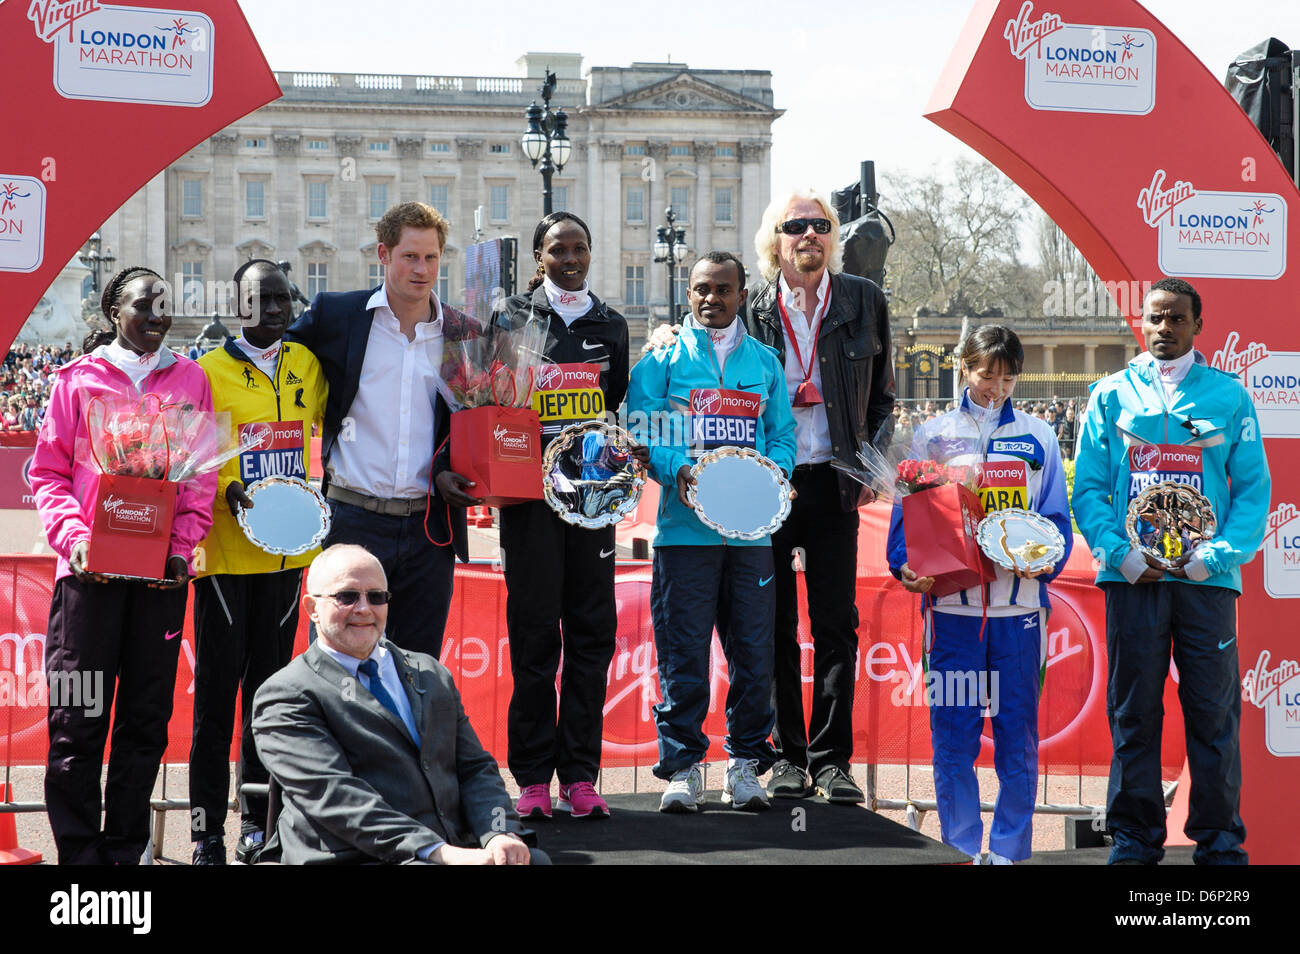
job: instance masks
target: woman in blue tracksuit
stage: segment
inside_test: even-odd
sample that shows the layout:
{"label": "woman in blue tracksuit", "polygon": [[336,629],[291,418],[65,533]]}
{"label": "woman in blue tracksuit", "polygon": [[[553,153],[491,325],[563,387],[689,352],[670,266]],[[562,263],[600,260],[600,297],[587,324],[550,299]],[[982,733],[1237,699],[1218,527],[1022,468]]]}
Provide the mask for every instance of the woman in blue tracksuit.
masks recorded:
{"label": "woman in blue tracksuit", "polygon": [[[979,753],[984,708],[992,718],[995,766],[1000,785],[989,841],[988,864],[1008,864],[1030,857],[1037,760],[1037,701],[1046,648],[1047,582],[1056,576],[1068,558],[1072,540],[1066,485],[1057,439],[1049,424],[1013,409],[1010,399],[1023,364],[1023,350],[1015,333],[1003,326],[985,325],[967,337],[960,355],[967,385],[958,408],[921,425],[914,434],[910,457],[955,466],[980,465],[985,475],[981,493],[987,511],[1013,506],[1038,512],[1056,524],[1065,540],[1065,554],[1055,566],[1031,573],[996,568],[996,579],[982,586],[924,601],[927,672],[925,690],[930,705],[936,794],[943,840],[976,859],[981,856],[982,824],[974,763]],[[927,594],[935,580],[917,576],[908,566],[900,500],[896,498],[888,543],[889,568],[909,591]]]}

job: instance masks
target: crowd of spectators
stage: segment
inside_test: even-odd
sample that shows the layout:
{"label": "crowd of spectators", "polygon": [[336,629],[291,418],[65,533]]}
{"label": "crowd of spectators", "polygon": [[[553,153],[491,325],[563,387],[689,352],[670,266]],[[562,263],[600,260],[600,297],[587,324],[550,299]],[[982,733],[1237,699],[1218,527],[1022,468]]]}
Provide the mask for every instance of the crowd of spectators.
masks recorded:
{"label": "crowd of spectators", "polygon": [[[1018,400],[1013,402],[1016,409],[1045,421],[1055,430],[1063,459],[1073,459],[1078,436],[1078,419],[1087,403],[1073,398],[1067,400],[1054,396],[1049,400]],[[925,421],[956,408],[955,401],[920,400],[912,402],[898,401],[893,410],[895,420],[894,435],[891,446],[895,451],[893,456],[899,458],[907,456],[914,430]]]}
{"label": "crowd of spectators", "polygon": [[47,345],[34,346],[18,345],[9,350],[0,368],[0,432],[38,430],[43,419],[53,381],[53,370],[81,353],[67,341],[62,347]]}

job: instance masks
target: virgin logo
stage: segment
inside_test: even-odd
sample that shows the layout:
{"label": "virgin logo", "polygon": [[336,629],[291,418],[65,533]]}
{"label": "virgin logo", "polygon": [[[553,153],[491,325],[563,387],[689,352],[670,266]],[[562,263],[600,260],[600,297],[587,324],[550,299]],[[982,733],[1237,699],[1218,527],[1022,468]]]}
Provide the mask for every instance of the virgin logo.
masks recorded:
{"label": "virgin logo", "polygon": [[1270,653],[1265,649],[1260,655],[1255,667],[1248,671],[1242,681],[1242,699],[1260,708],[1264,707],[1271,700],[1281,703],[1281,690],[1286,683],[1300,676],[1300,666],[1293,660],[1280,660],[1278,666],[1272,670],[1268,668]]}
{"label": "virgin logo", "polygon": [[1004,37],[1009,41],[1011,53],[1018,59],[1025,59],[1031,51],[1041,56],[1041,40],[1064,27],[1064,23],[1058,14],[1044,13],[1038,21],[1031,22],[1029,18],[1033,8],[1033,3],[1027,0],[1022,4],[1017,18],[1007,21],[1004,31]]}
{"label": "virgin logo", "polygon": [[507,432],[507,428],[501,425],[497,425],[494,429],[493,435],[494,439],[499,442],[503,439]]}
{"label": "virgin logo", "polygon": [[1133,469],[1140,471],[1148,471],[1154,469],[1160,460],[1161,452],[1157,445],[1142,445],[1134,448],[1133,453]]}
{"label": "virgin logo", "polygon": [[1265,540],[1273,538],[1280,528],[1284,526],[1300,515],[1300,511],[1294,505],[1284,502],[1269,515],[1267,523],[1268,532],[1265,536]]}
{"label": "virgin logo", "polygon": [[1236,375],[1241,375],[1253,364],[1269,356],[1268,348],[1263,343],[1252,342],[1242,351],[1237,351],[1236,347],[1241,338],[1235,329],[1227,335],[1223,348],[1215,352],[1211,363],[1214,368]]}
{"label": "virgin logo", "polygon": [[98,0],[36,0],[32,0],[27,16],[35,25],[37,37],[48,43],[52,43],[60,32],[67,27],[69,43],[73,40],[73,25],[78,19],[101,10]]}
{"label": "virgin logo", "polygon": [[692,411],[696,414],[710,414],[717,413],[721,408],[721,396],[718,390],[700,390],[693,393],[691,403]]}
{"label": "virgin logo", "polygon": [[1167,175],[1162,168],[1154,173],[1150,185],[1141,190],[1136,205],[1141,210],[1147,225],[1156,227],[1165,214],[1169,214],[1169,224],[1173,226],[1173,210],[1179,204],[1193,197],[1198,193],[1189,181],[1177,180],[1169,190],[1161,188]]}
{"label": "virgin logo", "polygon": [[264,423],[247,425],[245,432],[245,444],[248,449],[269,448],[273,442],[273,431],[271,425]]}
{"label": "virgin logo", "polygon": [[125,503],[124,499],[111,494],[102,502],[102,507],[104,511],[110,514],[116,513],[119,509],[123,507]]}
{"label": "virgin logo", "polygon": [[558,364],[544,364],[539,369],[536,376],[536,386],[538,390],[551,390],[561,386],[563,381],[563,370]]}

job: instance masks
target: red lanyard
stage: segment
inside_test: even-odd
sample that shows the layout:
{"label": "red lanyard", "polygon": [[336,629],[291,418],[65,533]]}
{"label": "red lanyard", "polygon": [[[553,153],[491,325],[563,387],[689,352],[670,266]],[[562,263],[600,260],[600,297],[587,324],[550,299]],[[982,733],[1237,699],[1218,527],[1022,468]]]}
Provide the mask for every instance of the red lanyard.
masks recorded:
{"label": "red lanyard", "polygon": [[[789,344],[793,351],[804,379],[796,390],[793,402],[794,407],[806,407],[823,403],[818,389],[811,383],[811,374],[816,358],[821,325],[829,309],[831,291],[828,283],[826,297],[813,336],[813,345],[809,361],[805,364],[794,330],[783,302],[779,286],[777,293],[777,302]],[[816,314],[815,307],[812,314]]]}
{"label": "red lanyard", "polygon": [[[803,381],[807,381],[811,378],[812,362],[816,356],[822,320],[818,319],[814,335],[813,347],[809,362],[805,365],[798,342],[786,309],[783,302],[781,292],[778,287],[777,296],[777,303],[790,345],[794,351],[798,364],[803,373]],[[821,310],[823,318],[828,311],[830,302],[831,290],[828,284],[826,298]],[[815,307],[812,313],[816,314],[817,309]]]}

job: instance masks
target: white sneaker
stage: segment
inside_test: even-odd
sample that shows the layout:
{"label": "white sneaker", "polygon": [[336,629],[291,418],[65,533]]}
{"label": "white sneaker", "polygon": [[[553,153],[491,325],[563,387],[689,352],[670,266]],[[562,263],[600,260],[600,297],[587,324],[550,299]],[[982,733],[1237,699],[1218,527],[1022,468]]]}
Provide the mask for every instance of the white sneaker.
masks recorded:
{"label": "white sneaker", "polygon": [[1015,863],[1012,860],[993,851],[989,851],[985,863],[989,865],[1012,865]]}
{"label": "white sneaker", "polygon": [[766,792],[758,780],[756,759],[741,760],[732,758],[728,763],[722,797],[723,804],[730,804],[734,809],[744,811],[759,811],[768,809],[770,805]]}
{"label": "white sneaker", "polygon": [[702,777],[698,763],[674,774],[662,796],[659,811],[671,813],[686,813],[698,811],[698,807],[704,801]]}

